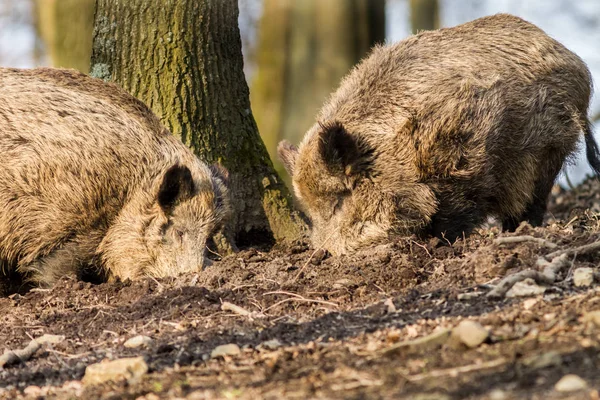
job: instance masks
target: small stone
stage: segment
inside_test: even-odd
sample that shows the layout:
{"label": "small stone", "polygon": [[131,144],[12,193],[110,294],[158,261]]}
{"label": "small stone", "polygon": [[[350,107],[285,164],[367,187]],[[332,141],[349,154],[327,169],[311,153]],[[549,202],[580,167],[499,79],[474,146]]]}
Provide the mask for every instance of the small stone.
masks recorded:
{"label": "small stone", "polygon": [[236,344],[225,344],[227,345],[222,345],[218,346],[212,350],[211,354],[211,358],[215,359],[213,358],[228,356],[233,356],[241,354],[241,350],[239,346]]}
{"label": "small stone", "polygon": [[489,332],[482,325],[477,322],[468,320],[462,320],[452,331],[452,337],[456,340],[470,348],[475,348],[482,344],[489,336]]}
{"label": "small stone", "polygon": [[71,381],[67,381],[63,384],[62,389],[65,390],[78,390],[82,389],[82,386],[81,381],[73,380]]}
{"label": "small stone", "polygon": [[546,288],[538,285],[536,283],[532,278],[528,278],[520,282],[517,282],[506,294],[506,298],[523,297],[527,297],[534,296],[542,294],[546,291]]}
{"label": "small stone", "polygon": [[135,348],[143,346],[145,347],[149,347],[152,345],[153,341],[150,337],[142,335],[138,335],[127,340],[124,344],[125,347],[130,348]]}
{"label": "small stone", "polygon": [[558,366],[562,364],[563,360],[561,354],[555,351],[551,351],[538,355],[537,355],[526,358],[521,362],[530,369],[534,370],[546,368],[552,366]]}
{"label": "small stone", "polygon": [[471,300],[476,298],[480,296],[482,294],[479,292],[469,292],[465,293],[462,293],[457,295],[458,300],[465,301]]}
{"label": "small stone", "polygon": [[57,344],[62,342],[66,339],[64,335],[57,335],[45,334],[40,337],[35,339],[39,344]]}
{"label": "small stone", "polygon": [[578,376],[572,374],[568,374],[559,380],[555,385],[555,390],[562,392],[573,392],[583,390],[588,387],[587,382]]}
{"label": "small stone", "polygon": [[[81,397],[83,390],[83,385],[81,381],[73,380],[72,381],[68,381],[63,384],[61,388],[61,390],[66,391],[71,393],[74,397],[79,398]],[[68,396],[71,397],[73,396]]]}
{"label": "small stone", "polygon": [[537,298],[530,298],[532,299],[528,299],[523,302],[523,307],[525,310],[529,310],[535,306],[538,303],[539,299]]}
{"label": "small stone", "polygon": [[352,285],[353,283],[353,281],[349,279],[345,278],[343,278],[334,282],[332,286],[334,290],[335,289],[341,289],[346,288]]}
{"label": "small stone", "polygon": [[258,347],[260,349],[271,350],[275,350],[281,347],[282,347],[282,343],[278,340],[277,339],[273,339],[261,343]]}
{"label": "small stone", "polygon": [[33,385],[26,387],[23,391],[24,394],[29,396],[36,397],[40,396],[42,391],[42,389],[38,386]]}
{"label": "small stone", "polygon": [[596,310],[598,311],[592,311],[585,314],[584,318],[584,322],[589,322],[595,326],[600,328],[600,310]]}
{"label": "small stone", "polygon": [[157,395],[153,393],[149,393],[144,396],[137,397],[136,400],[160,400],[160,397]]}
{"label": "small stone", "polygon": [[410,353],[430,350],[441,347],[450,338],[451,330],[446,328],[442,328],[424,337],[412,340],[410,340],[398,343],[384,350],[384,354],[389,355],[395,355],[401,353]]}
{"label": "small stone", "polygon": [[576,287],[580,287],[591,286],[594,281],[594,269],[586,267],[582,267],[574,270],[573,275],[573,282]]}
{"label": "small stone", "polygon": [[390,343],[395,343],[399,342],[401,337],[401,333],[400,331],[395,329],[388,332],[386,336],[386,340]]}
{"label": "small stone", "polygon": [[411,398],[413,400],[449,400],[452,398],[448,395],[443,393],[436,392],[432,392],[434,393],[417,393],[412,395]]}
{"label": "small stone", "polygon": [[494,389],[488,395],[490,400],[504,400],[508,398],[508,396],[506,392],[500,389]]}
{"label": "small stone", "polygon": [[136,381],[148,372],[148,367],[142,356],[132,358],[124,358],[111,361],[98,363],[87,366],[82,382],[86,385],[92,385],[104,383],[110,381],[126,380],[131,383]]}
{"label": "small stone", "polygon": [[311,264],[319,266],[322,262],[324,260],[327,258],[328,254],[327,250],[322,249],[318,249],[310,260]]}
{"label": "small stone", "polygon": [[387,298],[389,299],[385,300],[383,304],[386,308],[386,312],[390,314],[395,313],[397,310],[395,306],[392,298]]}

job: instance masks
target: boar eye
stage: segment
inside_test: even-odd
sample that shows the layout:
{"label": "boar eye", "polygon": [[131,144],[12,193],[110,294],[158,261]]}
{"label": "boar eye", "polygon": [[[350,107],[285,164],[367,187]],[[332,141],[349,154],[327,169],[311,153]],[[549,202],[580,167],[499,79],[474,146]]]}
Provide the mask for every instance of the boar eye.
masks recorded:
{"label": "boar eye", "polygon": [[333,209],[333,214],[334,214],[340,211],[343,204],[344,198],[342,197],[338,197],[335,202]]}
{"label": "boar eye", "polygon": [[337,213],[340,210],[342,202],[341,199],[338,199],[335,203],[333,210],[333,213]]}
{"label": "boar eye", "polygon": [[175,235],[180,241],[184,239],[183,238],[185,234],[183,230],[179,229],[175,229]]}
{"label": "boar eye", "polygon": [[346,198],[350,195],[350,191],[346,190],[338,195],[336,199],[334,204],[333,211],[334,214],[338,212],[341,208]]}

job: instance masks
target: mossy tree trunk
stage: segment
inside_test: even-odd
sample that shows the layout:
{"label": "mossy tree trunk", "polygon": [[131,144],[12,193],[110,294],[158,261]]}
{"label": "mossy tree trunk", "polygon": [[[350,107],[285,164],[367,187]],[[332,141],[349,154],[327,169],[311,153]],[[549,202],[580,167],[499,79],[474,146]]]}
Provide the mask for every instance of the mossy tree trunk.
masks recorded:
{"label": "mossy tree trunk", "polygon": [[248,87],[244,78],[240,34],[237,21],[238,15],[237,0],[168,0],[152,2],[145,0],[97,0],[91,72],[93,76],[116,82],[148,105],[162,120],[166,126],[207,163],[219,162],[229,170],[234,212],[231,228],[239,240],[252,242],[264,233],[270,233],[277,241],[297,239],[305,233],[306,225],[293,209],[291,196],[275,171],[266,149],[260,137],[250,108]]}
{"label": "mossy tree trunk", "polygon": [[439,28],[439,5],[438,0],[410,0],[411,29],[413,33],[417,33],[423,30],[433,30]]}
{"label": "mossy tree trunk", "polygon": [[34,0],[37,33],[44,43],[53,66],[77,69],[85,73],[89,72],[93,30],[95,5],[95,0]]}
{"label": "mossy tree trunk", "polygon": [[338,85],[342,77],[365,55],[374,44],[385,40],[385,0],[264,0],[262,17],[259,23],[257,54],[257,72],[251,85],[251,98],[254,112],[261,133],[270,153],[274,155],[278,141],[284,138],[297,143],[314,121],[317,111],[328,96]]}

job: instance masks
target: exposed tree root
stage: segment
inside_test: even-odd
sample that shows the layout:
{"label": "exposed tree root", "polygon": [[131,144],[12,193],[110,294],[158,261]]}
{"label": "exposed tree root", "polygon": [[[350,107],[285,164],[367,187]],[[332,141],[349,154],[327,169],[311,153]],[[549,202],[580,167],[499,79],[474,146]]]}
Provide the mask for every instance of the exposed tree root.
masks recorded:
{"label": "exposed tree root", "polygon": [[569,264],[567,252],[556,257],[550,262],[548,262],[542,258],[538,259],[537,265],[544,266],[543,272],[530,269],[522,271],[506,277],[487,294],[487,297],[494,298],[503,298],[509,290],[517,283],[529,278],[534,279],[537,283],[550,284],[555,283],[559,272]]}

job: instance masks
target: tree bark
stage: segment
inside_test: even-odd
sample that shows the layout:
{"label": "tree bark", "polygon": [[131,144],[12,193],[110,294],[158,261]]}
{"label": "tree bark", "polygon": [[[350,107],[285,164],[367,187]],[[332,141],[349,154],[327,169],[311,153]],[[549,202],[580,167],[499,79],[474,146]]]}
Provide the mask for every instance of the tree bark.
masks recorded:
{"label": "tree bark", "polygon": [[53,66],[77,69],[85,73],[89,72],[91,52],[95,5],[95,0],[35,0],[34,7],[36,18],[36,27],[38,35],[45,44]]}
{"label": "tree bark", "polygon": [[298,213],[293,209],[291,196],[275,171],[258,131],[250,108],[248,87],[243,72],[240,32],[237,24],[238,10],[237,0],[168,0],[152,2],[145,0],[97,0],[91,75],[116,82],[148,105],[162,120],[166,126],[207,163],[219,162],[229,170],[234,210],[231,228],[240,242],[254,242],[265,233],[279,241],[299,239],[306,232],[306,225]]}
{"label": "tree bark", "polygon": [[438,0],[410,0],[411,26],[413,35],[423,30],[433,30],[439,28],[439,7]]}

